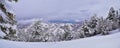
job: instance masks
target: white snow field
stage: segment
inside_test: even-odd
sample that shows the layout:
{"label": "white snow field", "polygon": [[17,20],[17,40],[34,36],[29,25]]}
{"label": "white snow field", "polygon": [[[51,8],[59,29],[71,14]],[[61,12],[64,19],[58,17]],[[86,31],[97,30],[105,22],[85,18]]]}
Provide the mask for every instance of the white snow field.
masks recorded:
{"label": "white snow field", "polygon": [[[120,31],[116,30],[114,31],[118,33],[116,33],[112,34],[103,36],[98,36],[90,37],[82,39],[78,39],[69,41],[53,42],[21,42],[11,41],[0,39],[0,48],[120,48]],[[114,32],[113,30],[112,32]]]}

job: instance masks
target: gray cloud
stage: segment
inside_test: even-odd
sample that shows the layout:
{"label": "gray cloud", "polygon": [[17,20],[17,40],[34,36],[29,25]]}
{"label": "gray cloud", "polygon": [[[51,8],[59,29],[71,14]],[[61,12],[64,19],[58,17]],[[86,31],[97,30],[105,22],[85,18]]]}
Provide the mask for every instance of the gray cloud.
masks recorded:
{"label": "gray cloud", "polygon": [[85,18],[89,16],[91,16],[95,13],[96,13],[101,16],[102,16],[106,15],[110,7],[113,6],[116,8],[119,8],[120,6],[119,7],[120,1],[118,0],[21,0],[13,7],[15,8],[15,12],[17,15],[17,19],[22,19],[35,18],[39,18],[39,17],[44,19],[46,20],[61,19],[69,19],[67,20],[72,19],[78,19]]}

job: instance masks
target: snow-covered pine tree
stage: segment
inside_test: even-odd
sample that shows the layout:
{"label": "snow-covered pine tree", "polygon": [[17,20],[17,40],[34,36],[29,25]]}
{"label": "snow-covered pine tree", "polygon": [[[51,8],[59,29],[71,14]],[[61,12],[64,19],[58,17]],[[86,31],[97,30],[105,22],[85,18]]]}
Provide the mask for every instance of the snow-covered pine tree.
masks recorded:
{"label": "snow-covered pine tree", "polygon": [[116,30],[114,29],[118,28],[118,20],[120,20],[116,18],[118,18],[118,11],[117,11],[112,7],[111,6],[109,13],[108,14],[108,18],[107,16],[106,20],[110,20],[112,24],[112,30]]}
{"label": "snow-covered pine tree", "polygon": [[109,16],[105,19],[114,20],[115,16],[115,11],[113,7],[111,7],[109,11],[108,15]]}
{"label": "snow-covered pine tree", "polygon": [[81,37],[84,37],[82,38],[90,36],[89,34],[89,30],[87,25],[83,25],[81,28]]}
{"label": "snow-covered pine tree", "polygon": [[62,26],[62,28],[65,32],[63,36],[64,36],[64,40],[71,40],[72,39],[71,35],[72,29],[71,24],[64,24],[64,26]]}
{"label": "snow-covered pine tree", "polygon": [[84,29],[84,23],[82,26],[77,28],[76,32],[79,32],[79,38],[83,38],[86,37],[84,33],[83,27]]}
{"label": "snow-covered pine tree", "polygon": [[96,33],[96,29],[97,21],[98,19],[96,15],[94,15],[94,17],[93,15],[89,21],[87,20],[86,19],[82,27],[81,28],[82,31],[80,32],[84,32],[84,34],[82,33],[84,36],[88,37],[98,34]]}
{"label": "snow-covered pine tree", "polygon": [[90,32],[91,36],[97,35],[99,33],[96,31],[96,27],[98,23],[98,19],[99,19],[95,13],[94,17],[93,15],[89,21],[88,27],[89,27]]}
{"label": "snow-covered pine tree", "polygon": [[89,37],[90,35],[90,31],[88,25],[89,27],[89,21],[87,20],[85,20],[81,28],[81,36],[85,37]]}
{"label": "snow-covered pine tree", "polygon": [[77,25],[73,24],[68,24],[70,23],[66,24],[65,25],[63,29],[65,32],[63,35],[66,41],[67,40],[77,39],[81,37],[81,33],[80,35],[81,30],[79,29],[78,31],[77,28],[74,27]]}
{"label": "snow-covered pine tree", "polygon": [[112,30],[112,25],[113,25],[111,21],[109,20],[107,20],[102,17],[98,19],[98,23],[96,29],[96,31],[100,34],[105,35],[109,34],[109,31]]}
{"label": "snow-covered pine tree", "polygon": [[1,12],[0,19],[0,30],[6,34],[4,37],[4,39],[6,39],[15,40],[13,38],[15,37],[16,31],[16,24],[15,15],[12,11],[12,9],[11,5],[13,2],[13,1],[17,2],[17,0],[0,0],[0,14]]}
{"label": "snow-covered pine tree", "polygon": [[93,15],[89,21],[88,27],[93,28],[95,28],[97,24],[97,19],[98,21],[97,15],[94,15],[94,17]]}

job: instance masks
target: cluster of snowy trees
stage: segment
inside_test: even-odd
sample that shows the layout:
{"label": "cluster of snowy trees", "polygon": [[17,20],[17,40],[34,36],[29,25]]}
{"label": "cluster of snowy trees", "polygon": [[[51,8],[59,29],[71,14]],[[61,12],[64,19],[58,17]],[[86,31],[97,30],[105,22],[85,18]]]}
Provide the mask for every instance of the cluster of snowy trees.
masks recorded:
{"label": "cluster of snowy trees", "polygon": [[31,25],[26,28],[20,29],[19,30],[18,36],[21,41],[30,41],[35,42],[36,41],[49,42],[60,41],[67,40],[71,40],[73,36],[73,38],[77,37],[76,38],[80,35],[76,36],[77,33],[77,31],[75,35],[74,33],[76,32],[73,32],[73,27],[75,27],[75,25],[73,24],[63,24],[49,23],[51,24],[44,23],[39,20],[35,20],[37,21],[34,21]]}
{"label": "cluster of snowy trees", "polygon": [[120,28],[120,10],[114,10],[114,9],[112,6],[108,14],[107,18],[99,17],[96,15],[92,16],[89,20],[85,20],[82,25],[81,27],[80,24],[64,23],[59,24],[55,23],[43,23],[42,21],[38,20],[35,21],[29,26],[27,28],[19,29],[18,37],[20,41],[33,42],[51,42],[60,41],[64,41],[69,40],[82,38],[89,37],[97,35],[106,35],[110,34],[110,31]]}
{"label": "cluster of snowy trees", "polygon": [[107,18],[99,17],[96,15],[92,16],[89,20],[85,20],[82,25],[83,26],[80,26],[81,24],[64,23],[59,24],[55,23],[44,23],[40,20],[38,20],[34,21],[31,25],[26,27],[27,28],[19,28],[17,29],[15,17],[15,14],[11,11],[13,10],[10,4],[14,3],[13,2],[13,1],[17,2],[18,0],[0,0],[0,32],[3,32],[5,35],[1,37],[0,35],[0,37],[4,39],[13,40],[21,41],[32,42],[48,42],[63,41],[69,40],[82,38],[94,36],[99,34],[100,35],[105,35],[110,34],[109,32],[116,29],[120,28],[120,10],[114,10],[114,9],[112,6],[108,14]]}
{"label": "cluster of snowy trees", "polygon": [[113,9],[115,8],[111,7],[109,12],[107,18],[99,17],[96,16],[98,15],[94,15],[93,18],[92,16],[90,20],[85,20],[81,28],[80,32],[82,32],[83,36],[86,37],[93,36],[99,34],[104,35],[111,34],[109,32],[116,29],[120,28],[120,10],[115,10]]}

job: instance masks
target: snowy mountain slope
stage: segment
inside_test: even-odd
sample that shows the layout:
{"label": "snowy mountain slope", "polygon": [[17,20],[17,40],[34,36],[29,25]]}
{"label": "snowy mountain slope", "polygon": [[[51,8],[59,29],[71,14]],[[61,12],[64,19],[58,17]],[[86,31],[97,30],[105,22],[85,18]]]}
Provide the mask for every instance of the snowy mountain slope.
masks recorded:
{"label": "snowy mountain slope", "polygon": [[55,42],[17,42],[5,40],[0,39],[0,48],[120,48],[120,32],[115,30],[117,32],[119,32],[114,34],[103,36],[96,36],[87,38],[74,40],[70,41]]}

